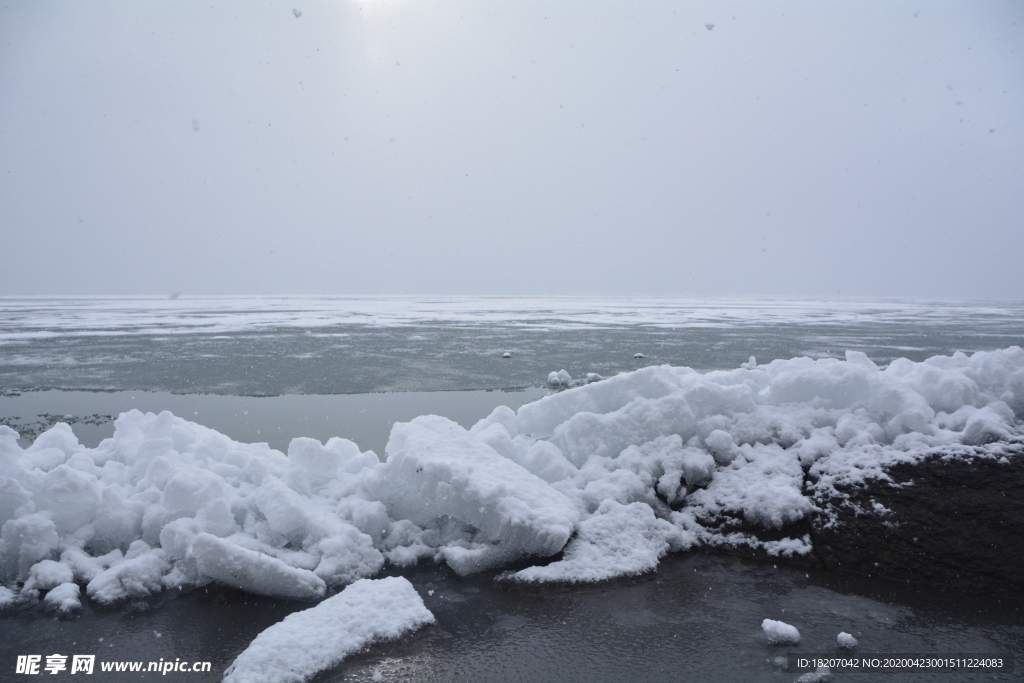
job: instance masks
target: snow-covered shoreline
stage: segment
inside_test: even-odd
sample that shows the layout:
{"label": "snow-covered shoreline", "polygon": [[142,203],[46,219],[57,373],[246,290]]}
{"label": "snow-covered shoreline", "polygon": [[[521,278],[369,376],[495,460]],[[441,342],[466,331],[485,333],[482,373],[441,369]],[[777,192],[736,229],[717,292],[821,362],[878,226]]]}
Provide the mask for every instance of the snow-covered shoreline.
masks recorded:
{"label": "snow-covered shoreline", "polygon": [[387,563],[402,567],[430,561],[445,562],[461,575],[536,558],[539,564],[501,577],[510,582],[590,582],[651,571],[665,553],[699,547],[749,548],[780,558],[808,556],[813,548],[808,522],[828,529],[832,514],[867,485],[892,483],[888,468],[933,460],[939,451],[954,459],[988,457],[1002,464],[1018,458],[1024,397],[1024,349],[935,357],[920,363],[900,359],[882,370],[861,353],[849,352],[846,360],[797,358],[709,373],[667,366],[650,367],[554,394],[514,411],[501,407],[468,430],[435,415],[395,424],[384,462],[345,439],[293,439],[286,455],[263,444],[244,444],[173,415],[129,412],[118,417],[115,435],[92,450],[81,446],[67,425],[58,424],[22,450],[12,429],[0,427],[1,604],[15,605],[57,590],[57,609],[75,610],[79,586],[97,604],[111,604],[219,582],[256,593],[314,600],[379,571]]}

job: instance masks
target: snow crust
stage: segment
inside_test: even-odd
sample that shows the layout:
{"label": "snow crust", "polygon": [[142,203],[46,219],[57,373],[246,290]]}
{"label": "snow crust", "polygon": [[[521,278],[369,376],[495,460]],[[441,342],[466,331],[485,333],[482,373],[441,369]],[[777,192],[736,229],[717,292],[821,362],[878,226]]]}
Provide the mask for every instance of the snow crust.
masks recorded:
{"label": "snow crust", "polygon": [[[564,390],[513,411],[501,406],[468,430],[444,418],[426,415],[393,427],[384,462],[345,439],[294,439],[285,454],[262,443],[246,444],[171,414],[124,413],[116,420],[114,436],[91,449],[81,445],[67,424],[57,424],[23,449],[10,427],[0,431],[0,608],[38,599],[72,606],[71,584],[82,587],[89,599],[106,605],[217,582],[259,594],[312,601],[379,572],[386,563],[403,567],[426,561],[444,562],[463,575],[530,558],[562,557],[503,577],[526,582],[591,582],[652,571],[665,553],[701,546],[749,547],[784,556],[811,552],[810,537],[786,536],[788,526],[818,512],[817,502],[875,478],[885,480],[888,465],[916,461],[940,450],[948,458],[983,451],[1002,456],[1001,442],[1024,437],[1024,349],[1011,349],[936,357],[917,363],[902,358],[881,369],[862,353],[847,352],[845,359],[798,358],[705,373],[669,366],[648,367]],[[772,541],[760,542],[751,528],[781,530]]]}
{"label": "snow crust", "polygon": [[336,665],[346,657],[362,650],[374,642],[396,639],[404,634],[435,622],[434,617],[407,579],[399,577],[390,577],[377,580],[361,579],[314,607],[294,613],[260,633],[225,671],[224,683],[297,683],[306,680],[318,672]]}

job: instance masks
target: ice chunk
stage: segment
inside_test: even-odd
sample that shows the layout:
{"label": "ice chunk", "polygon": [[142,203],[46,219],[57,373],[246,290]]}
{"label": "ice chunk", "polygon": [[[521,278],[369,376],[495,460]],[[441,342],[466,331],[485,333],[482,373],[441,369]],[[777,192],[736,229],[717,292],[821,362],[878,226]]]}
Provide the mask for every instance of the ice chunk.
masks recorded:
{"label": "ice chunk", "polygon": [[305,547],[318,543],[322,539],[344,533],[349,525],[344,522],[331,510],[323,499],[302,495],[274,476],[268,476],[258,490],[252,496],[259,510],[266,518],[272,530],[286,538],[292,543],[301,544]]}
{"label": "ice chunk", "polygon": [[54,522],[46,515],[41,512],[6,521],[0,531],[3,542],[0,552],[0,582],[23,581],[28,578],[31,567],[40,561],[47,558],[58,549],[59,539]]}
{"label": "ice chunk", "polygon": [[101,498],[101,487],[96,477],[73,468],[65,464],[61,464],[47,473],[42,482],[42,488],[38,495],[38,506],[49,511],[59,533],[69,533],[94,520]]}
{"label": "ice chunk", "polygon": [[372,538],[351,526],[347,525],[342,533],[322,540],[317,547],[322,554],[322,558],[315,570],[315,574],[331,587],[349,584],[358,579],[375,575],[382,567],[385,561],[382,555],[373,545]]}
{"label": "ice chunk", "polygon": [[637,398],[660,398],[680,388],[679,373],[693,373],[693,370],[671,368],[667,366],[656,366],[618,375],[609,379],[544,397],[539,400],[522,406],[517,413],[517,423],[518,433],[530,435],[535,438],[550,436],[556,427],[578,413],[587,412],[602,414],[616,411]]}
{"label": "ice chunk", "polygon": [[550,385],[559,386],[568,386],[571,381],[571,377],[565,369],[549,373],[547,380]]}
{"label": "ice chunk", "polygon": [[[630,445],[642,444],[664,435],[692,433],[694,425],[694,414],[686,398],[680,392],[658,399],[638,398],[620,409],[607,414],[584,412],[578,413],[556,427],[551,440],[573,465],[580,466],[592,455],[615,457]],[[599,387],[608,382],[603,382],[581,388]]]}
{"label": "ice chunk", "polygon": [[209,470],[192,465],[184,465],[168,480],[164,489],[163,502],[168,511],[172,513],[180,512],[192,515],[209,502],[229,495],[230,487],[221,476]]}
{"label": "ice chunk", "polygon": [[62,613],[69,613],[77,610],[81,608],[80,596],[80,589],[78,585],[74,583],[68,582],[56,586],[46,594],[44,601],[47,608],[56,610]]}
{"label": "ice chunk", "polygon": [[63,583],[73,582],[74,578],[73,570],[67,565],[51,560],[42,560],[31,568],[29,578],[25,583],[24,590],[50,590]]}
{"label": "ice chunk", "polygon": [[783,644],[797,644],[800,640],[800,634],[796,627],[783,622],[769,619],[764,619],[761,625],[762,629],[767,637],[769,643],[774,645]]}
{"label": "ice chunk", "polygon": [[162,549],[146,550],[115,565],[99,574],[87,585],[86,590],[90,598],[102,605],[111,605],[123,600],[148,598],[161,592],[163,588],[161,577],[171,570]]}
{"label": "ice chunk", "polygon": [[493,423],[481,429],[482,420],[470,431],[481,441],[492,447],[499,454],[515,462],[550,483],[562,480],[575,474],[577,470],[562,454],[558,447],[547,441],[532,441],[520,436],[512,437],[504,424]]}
{"label": "ice chunk", "polygon": [[90,582],[105,570],[125,559],[120,549],[115,549],[100,557],[91,557],[79,548],[72,546],[63,551],[60,558],[61,562],[72,569],[75,580],[88,584]]}
{"label": "ice chunk", "polygon": [[794,683],[826,683],[832,680],[832,675],[828,666],[818,666],[814,672],[807,672],[795,679]]}
{"label": "ice chunk", "polygon": [[354,473],[365,466],[373,465],[378,462],[375,456],[366,459],[355,443],[349,440],[336,437],[329,439],[326,445],[322,445],[318,440],[299,436],[291,441],[288,450],[288,457],[291,462],[304,469],[310,484],[314,489],[318,489],[342,472]]}
{"label": "ice chunk", "polygon": [[519,434],[517,425],[518,419],[515,412],[511,410],[508,406],[501,405],[494,408],[488,416],[478,421],[470,430],[471,434],[478,435],[485,430],[496,424],[502,426],[509,437],[514,438]]}
{"label": "ice chunk", "polygon": [[18,593],[0,585],[0,612],[16,606],[21,602],[21,598]]}
{"label": "ice chunk", "polygon": [[719,468],[707,488],[692,493],[686,500],[697,513],[712,517],[729,512],[742,512],[745,519],[768,528],[780,528],[784,525],[804,518],[816,508],[803,493],[803,471],[797,455],[774,444],[756,444],[752,447],[746,446],[741,450],[743,458],[739,458],[728,467]]}
{"label": "ice chunk", "polygon": [[281,560],[240,546],[207,533],[202,533],[197,536],[191,548],[200,572],[221,583],[257,594],[284,598],[312,600],[323,597],[326,591],[326,583],[313,572],[290,566]]}
{"label": "ice chunk", "polygon": [[347,657],[376,642],[395,639],[406,633],[435,622],[434,617],[407,578],[389,577],[378,580],[360,579],[338,594],[309,609],[294,613],[260,633],[225,672],[224,683],[299,683],[310,678],[318,672],[337,665]]}
{"label": "ice chunk", "polygon": [[524,555],[549,556],[561,550],[578,522],[579,512],[571,501],[548,484],[519,465],[501,456],[454,422],[438,416],[421,416],[411,422],[394,424],[387,447],[388,459],[366,486],[386,503],[393,518],[410,520],[424,526],[445,515],[480,530],[488,542],[499,545],[505,561]]}
{"label": "ice chunk", "polygon": [[719,429],[715,429],[705,439],[705,443],[718,464],[729,464],[736,456],[738,452],[735,442],[731,434]]}
{"label": "ice chunk", "polygon": [[969,445],[982,445],[994,441],[1009,439],[1010,435],[1009,426],[1004,412],[990,405],[975,411],[967,421],[963,431],[962,442]]}
{"label": "ice chunk", "polygon": [[841,648],[851,649],[857,647],[859,641],[852,635],[845,632],[840,632],[837,637],[837,646]]}
{"label": "ice chunk", "polygon": [[0,481],[0,528],[9,520],[34,511],[35,506],[32,500],[32,494],[26,489],[15,478],[8,478]]}
{"label": "ice chunk", "polygon": [[679,550],[691,546],[695,539],[665,520],[657,519],[648,505],[638,502],[625,505],[607,499],[598,509],[596,514],[580,523],[577,535],[566,548],[563,559],[545,566],[530,567],[502,579],[530,583],[553,582],[580,583],[597,582],[617,577],[637,575],[651,571],[657,566],[659,560],[670,550]]}
{"label": "ice chunk", "polygon": [[776,360],[765,367],[771,379],[769,395],[772,404],[809,403],[817,399],[835,408],[845,408],[860,404],[866,404],[871,398],[871,376],[878,371],[863,366],[830,358],[815,361],[808,358],[797,358],[789,360]]}

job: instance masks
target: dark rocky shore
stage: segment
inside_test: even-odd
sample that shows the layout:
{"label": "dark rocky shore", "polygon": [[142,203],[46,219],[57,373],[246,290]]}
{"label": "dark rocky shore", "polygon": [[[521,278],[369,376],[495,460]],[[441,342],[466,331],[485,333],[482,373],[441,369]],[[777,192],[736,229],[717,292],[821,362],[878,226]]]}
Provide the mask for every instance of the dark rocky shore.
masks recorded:
{"label": "dark rocky shore", "polygon": [[975,593],[1024,597],[1024,443],[959,448],[955,453],[933,452],[916,464],[897,464],[885,469],[890,480],[874,479],[864,486],[839,491],[846,496],[815,501],[824,511],[812,519],[813,552],[825,568],[875,575],[898,580],[918,581]]}
{"label": "dark rocky shore", "polygon": [[[729,529],[743,531],[763,541],[809,536],[813,547],[811,554],[771,557],[772,562],[806,565],[977,594],[1024,598],[1024,440],[973,447],[965,446],[935,450],[914,463],[896,463],[883,468],[884,475],[855,484],[818,487],[814,474],[808,474],[806,487],[819,510],[808,519],[773,531],[730,520]],[[768,557],[763,550],[750,551],[739,549],[740,553]]]}

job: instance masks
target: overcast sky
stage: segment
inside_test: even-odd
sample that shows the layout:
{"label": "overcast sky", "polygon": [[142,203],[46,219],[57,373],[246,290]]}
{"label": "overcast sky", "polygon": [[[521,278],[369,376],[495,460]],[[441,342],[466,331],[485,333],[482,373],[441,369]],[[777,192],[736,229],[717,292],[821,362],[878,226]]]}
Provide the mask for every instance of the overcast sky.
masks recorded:
{"label": "overcast sky", "polygon": [[1021,299],[1024,289],[1024,2],[854,2],[722,3],[484,0],[138,2],[24,0],[0,5],[0,294],[243,294],[247,293],[678,294],[923,296]]}

